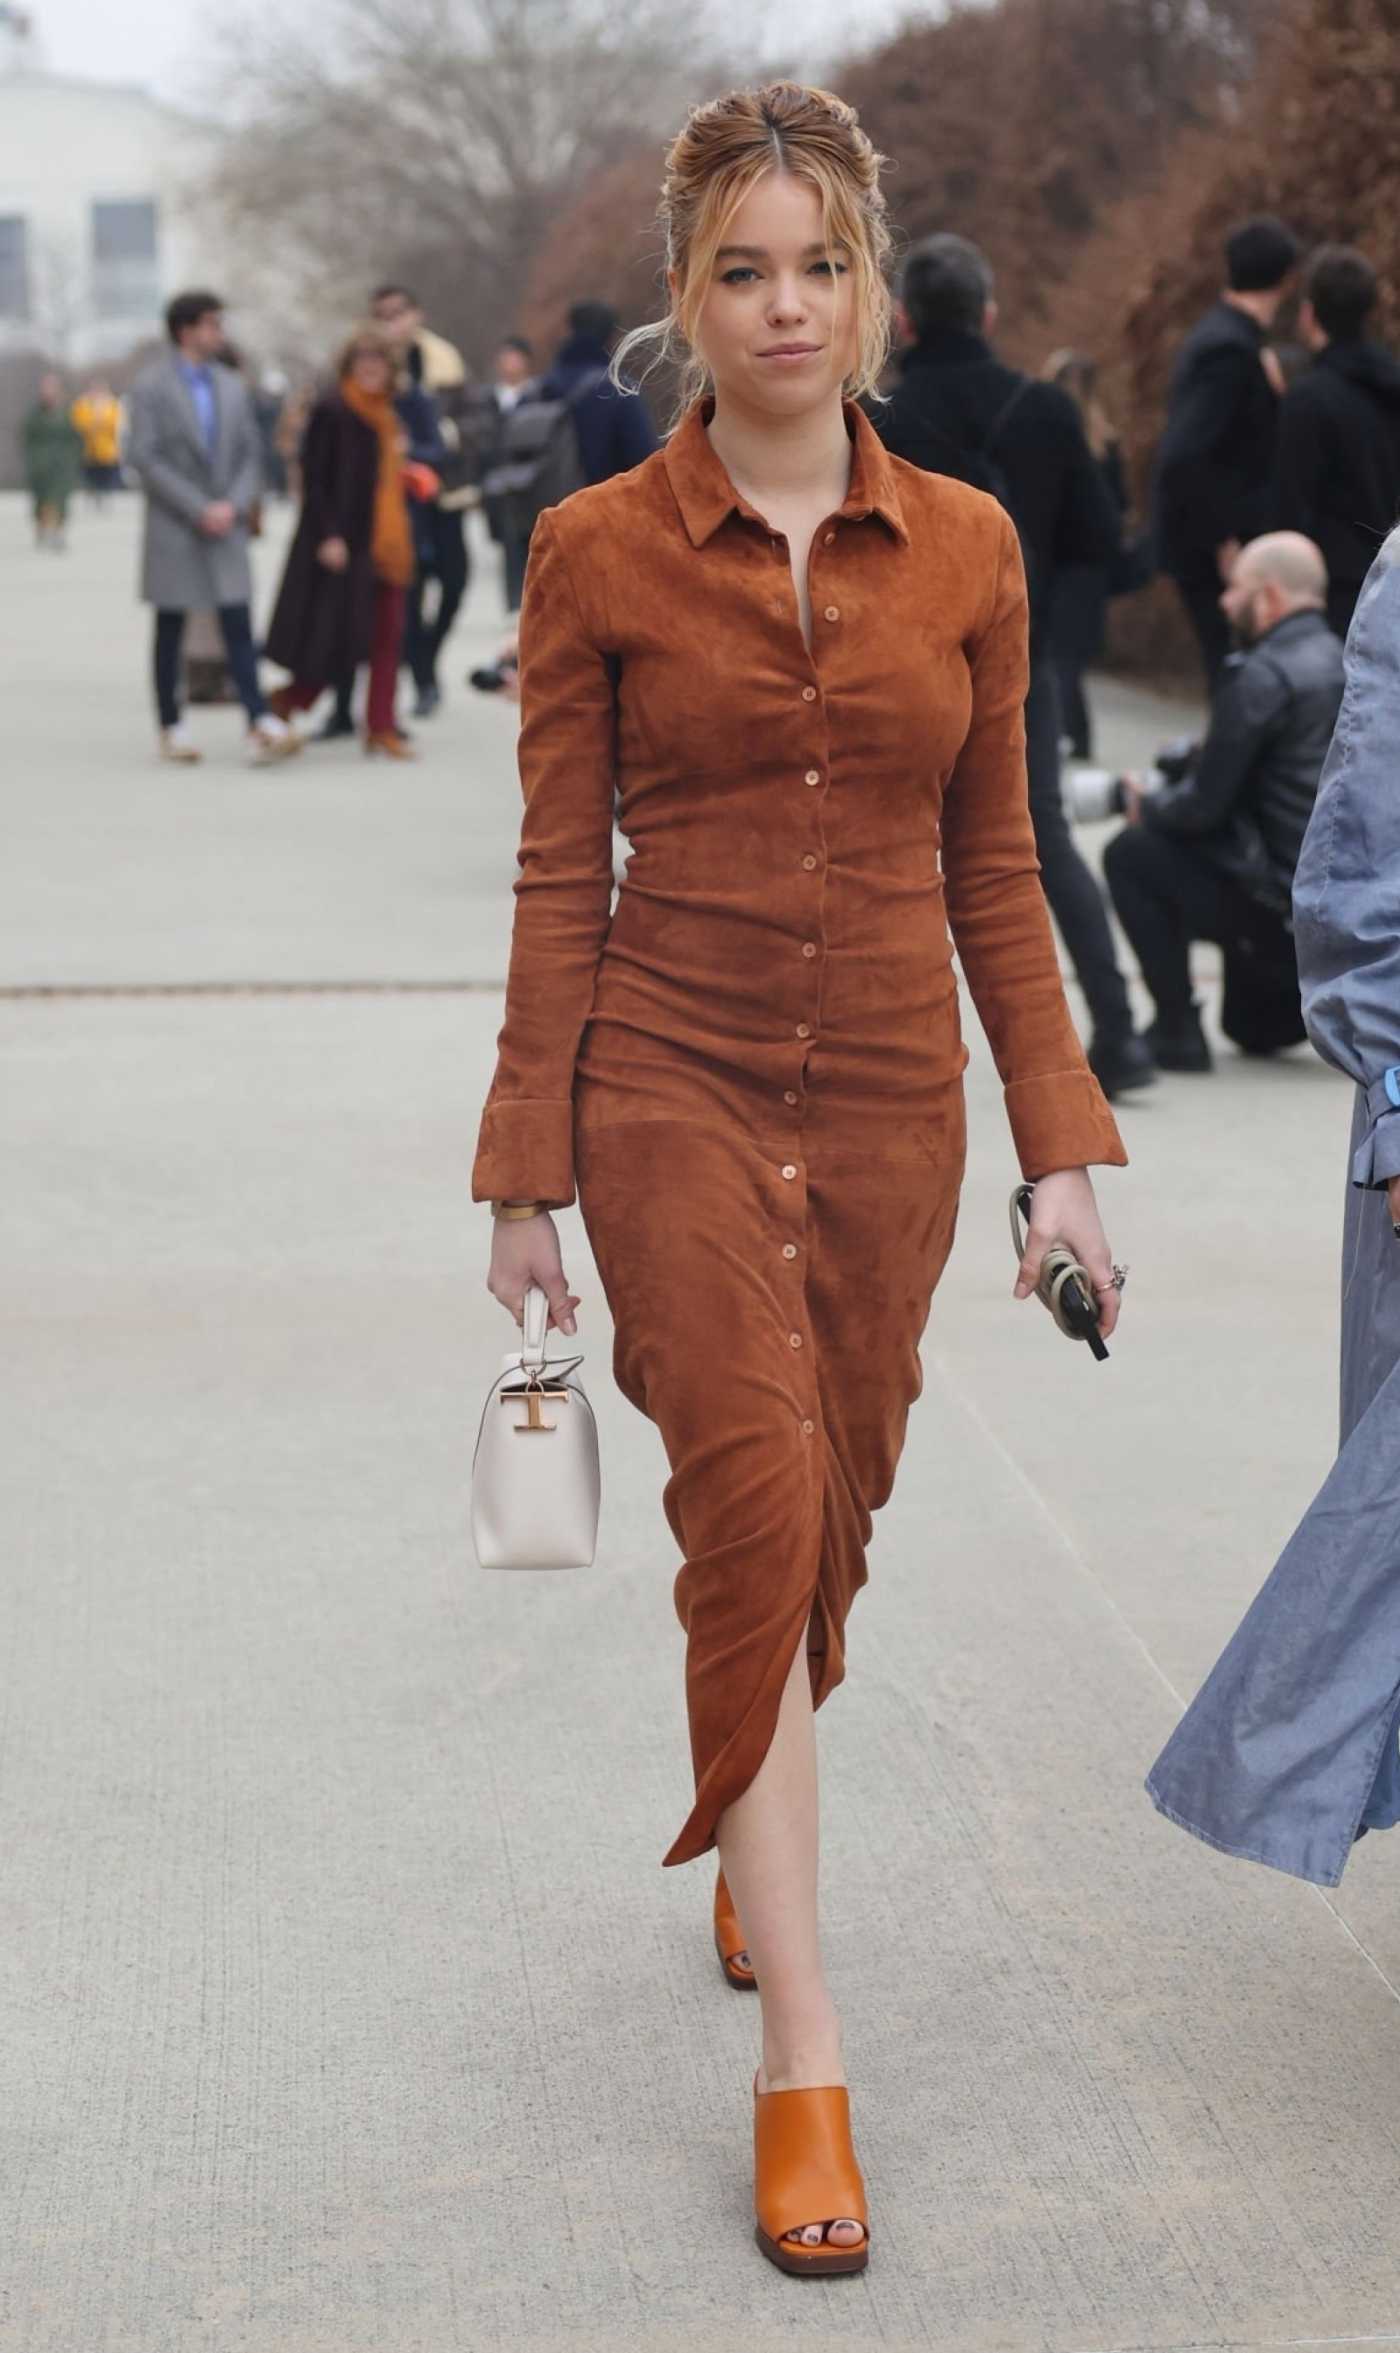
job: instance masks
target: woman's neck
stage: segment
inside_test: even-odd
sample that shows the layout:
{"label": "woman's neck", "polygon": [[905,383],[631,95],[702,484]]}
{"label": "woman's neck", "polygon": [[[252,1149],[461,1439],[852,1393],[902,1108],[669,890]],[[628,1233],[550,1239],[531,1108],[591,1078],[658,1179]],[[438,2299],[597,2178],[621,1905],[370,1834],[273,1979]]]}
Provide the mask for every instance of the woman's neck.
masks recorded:
{"label": "woman's neck", "polygon": [[747,495],[788,500],[814,499],[832,512],[847,496],[852,459],[852,446],[839,397],[804,415],[775,418],[717,393],[714,412],[707,429],[711,445],[736,487]]}

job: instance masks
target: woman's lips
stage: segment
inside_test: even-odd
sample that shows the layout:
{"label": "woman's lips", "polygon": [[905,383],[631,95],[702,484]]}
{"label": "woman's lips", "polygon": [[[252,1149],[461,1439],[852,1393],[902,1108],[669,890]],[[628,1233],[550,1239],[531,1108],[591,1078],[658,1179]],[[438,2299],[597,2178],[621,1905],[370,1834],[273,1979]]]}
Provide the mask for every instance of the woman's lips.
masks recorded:
{"label": "woman's lips", "polygon": [[791,366],[821,356],[821,346],[787,346],[783,347],[773,347],[758,354],[759,359],[771,364]]}

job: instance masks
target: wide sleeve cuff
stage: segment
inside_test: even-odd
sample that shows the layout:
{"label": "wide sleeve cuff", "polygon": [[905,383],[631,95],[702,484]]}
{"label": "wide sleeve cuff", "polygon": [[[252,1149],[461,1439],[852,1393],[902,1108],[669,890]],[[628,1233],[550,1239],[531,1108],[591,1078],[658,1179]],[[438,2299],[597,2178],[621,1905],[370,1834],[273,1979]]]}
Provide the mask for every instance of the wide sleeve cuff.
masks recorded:
{"label": "wide sleeve cuff", "polygon": [[1085,1067],[1012,1082],[1003,1090],[1006,1110],[1023,1177],[1032,1182],[1054,1171],[1090,1165],[1126,1166],[1127,1155],[1114,1119],[1096,1077]]}
{"label": "wide sleeve cuff", "polygon": [[488,1101],[482,1116],[472,1178],[472,1200],[512,1199],[537,1200],[562,1208],[575,1202],[573,1147],[573,1108],[571,1100],[516,1099]]}
{"label": "wide sleeve cuff", "polygon": [[1352,1184],[1369,1189],[1380,1189],[1400,1174],[1400,1111],[1390,1110],[1373,1120],[1371,1127],[1354,1156],[1352,1171]]}

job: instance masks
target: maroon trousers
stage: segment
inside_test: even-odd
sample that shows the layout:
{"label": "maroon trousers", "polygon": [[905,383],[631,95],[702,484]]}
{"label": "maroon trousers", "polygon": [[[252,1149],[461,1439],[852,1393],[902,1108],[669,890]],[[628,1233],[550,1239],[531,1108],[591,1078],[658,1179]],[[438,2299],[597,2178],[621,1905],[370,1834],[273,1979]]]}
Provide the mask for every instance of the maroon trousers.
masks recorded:
{"label": "maroon trousers", "polygon": [[[370,735],[397,732],[395,701],[406,615],[406,591],[401,587],[377,578],[374,584],[367,715],[367,729]],[[296,678],[286,694],[288,708],[307,709],[317,701],[328,681]]]}

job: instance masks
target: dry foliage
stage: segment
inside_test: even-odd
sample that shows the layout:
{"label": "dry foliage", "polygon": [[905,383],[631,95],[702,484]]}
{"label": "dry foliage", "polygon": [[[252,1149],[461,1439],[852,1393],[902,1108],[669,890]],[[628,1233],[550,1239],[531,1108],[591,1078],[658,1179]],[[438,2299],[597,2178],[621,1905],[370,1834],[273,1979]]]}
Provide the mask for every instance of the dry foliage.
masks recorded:
{"label": "dry foliage", "polygon": [[[1400,0],[958,0],[938,22],[916,24],[832,75],[892,164],[886,185],[897,234],[907,239],[950,227],[981,243],[997,269],[1004,349],[1030,367],[1067,342],[1095,352],[1141,487],[1160,425],[1167,370],[1182,333],[1219,287],[1223,234],[1241,215],[1277,209],[1310,241],[1342,237],[1370,251],[1388,283],[1385,325],[1400,327]],[[503,328],[521,326],[547,349],[579,294],[609,299],[629,323],[656,314],[660,292],[654,206],[664,148],[689,102],[737,79],[762,80],[730,43],[721,63],[707,58],[694,30],[700,17],[661,0],[632,0],[625,15],[609,0],[328,0],[312,41],[291,31],[242,53],[242,80],[232,83],[221,188],[244,232],[306,254],[323,300],[357,300],[368,275],[404,273],[479,362]],[[1160,658],[1160,613],[1140,602],[1134,627]]]}
{"label": "dry foliage", "polygon": [[[997,267],[1010,350],[1036,359],[1055,330],[1055,292],[1085,245],[1124,196],[1156,182],[1184,130],[1218,120],[1250,68],[1258,0],[996,0],[994,5],[958,5],[940,22],[916,26],[842,68],[834,79],[891,165],[885,185],[897,232],[906,239],[951,227],[983,244]],[[660,143],[606,170],[558,223],[534,260],[525,302],[534,323],[557,307],[563,290],[589,286],[633,320],[650,314],[658,294],[651,219],[660,164]]]}

